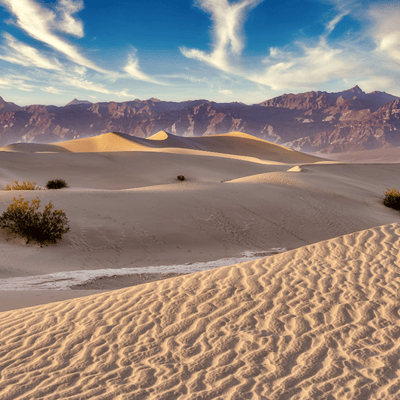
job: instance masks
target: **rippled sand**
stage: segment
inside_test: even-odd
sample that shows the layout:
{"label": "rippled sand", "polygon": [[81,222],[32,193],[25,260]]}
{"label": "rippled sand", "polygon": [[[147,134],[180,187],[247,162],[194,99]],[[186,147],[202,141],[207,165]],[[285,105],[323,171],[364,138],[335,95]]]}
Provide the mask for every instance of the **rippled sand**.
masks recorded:
{"label": "rippled sand", "polygon": [[188,275],[79,299],[0,314],[0,396],[1,400],[32,399],[263,399],[339,399],[395,398],[399,396],[400,294],[400,224],[392,224],[347,235],[256,261]]}

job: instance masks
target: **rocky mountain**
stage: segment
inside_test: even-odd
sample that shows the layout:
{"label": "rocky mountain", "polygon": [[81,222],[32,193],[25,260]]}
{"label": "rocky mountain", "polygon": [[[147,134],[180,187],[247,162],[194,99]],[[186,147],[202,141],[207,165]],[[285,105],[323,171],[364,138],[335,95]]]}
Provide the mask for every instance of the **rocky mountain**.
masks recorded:
{"label": "rocky mountain", "polygon": [[22,108],[11,102],[6,102],[1,96],[0,99],[0,114],[3,114],[7,112],[17,111],[18,110]]}
{"label": "rocky mountain", "polygon": [[301,151],[327,153],[400,146],[400,99],[384,92],[365,93],[357,86],[352,89],[336,93],[315,91],[298,94],[286,94],[263,102],[259,104],[247,105],[240,103],[217,103],[206,100],[197,100],[181,102],[165,102],[154,98],[142,101],[92,103],[75,99],[63,107],[34,105],[15,109],[0,113],[0,146],[15,142],[51,142],[95,135],[106,132],[114,131],[145,138],[161,130],[184,136],[198,136],[236,131],[242,131],[279,144],[283,144]]}

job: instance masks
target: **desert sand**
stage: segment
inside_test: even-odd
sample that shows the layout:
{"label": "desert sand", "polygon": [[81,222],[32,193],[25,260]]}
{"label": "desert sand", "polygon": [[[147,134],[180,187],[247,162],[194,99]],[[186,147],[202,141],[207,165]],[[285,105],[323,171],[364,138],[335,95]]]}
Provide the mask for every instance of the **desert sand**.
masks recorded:
{"label": "desert sand", "polygon": [[[397,352],[400,337],[399,288],[400,213],[382,206],[384,190],[400,186],[399,163],[343,163],[300,153],[239,133],[198,138],[180,138],[161,132],[148,139],[130,138],[122,134],[111,133],[95,137],[45,145],[17,144],[0,149],[0,187],[14,180],[34,180],[43,187],[49,179],[63,178],[70,186],[61,190],[23,191],[0,191],[0,213],[18,194],[29,200],[38,196],[45,205],[51,200],[56,208],[64,210],[72,228],[60,244],[41,248],[18,239],[7,241],[0,236],[0,399],[333,399],[400,398],[399,366]],[[176,175],[185,175],[186,181],[179,182]]]}

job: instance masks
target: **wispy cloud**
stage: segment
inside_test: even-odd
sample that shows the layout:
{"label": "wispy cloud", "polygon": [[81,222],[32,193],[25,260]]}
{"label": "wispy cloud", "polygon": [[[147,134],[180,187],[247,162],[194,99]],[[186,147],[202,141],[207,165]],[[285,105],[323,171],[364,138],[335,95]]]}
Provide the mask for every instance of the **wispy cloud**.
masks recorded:
{"label": "wispy cloud", "polygon": [[302,50],[302,55],[297,55],[287,52],[288,53],[274,51],[270,56],[264,59],[264,63],[268,65],[264,73],[254,73],[249,75],[249,80],[269,86],[274,90],[279,90],[291,88],[299,88],[306,89],[317,86],[332,79],[345,77],[358,66],[356,62],[349,54],[344,55],[344,50],[331,48],[327,43],[325,39],[322,39],[315,47],[307,47],[301,44]]}
{"label": "wispy cloud", "polygon": [[117,91],[112,91],[104,87],[104,85],[89,81],[85,79],[67,76],[62,79],[61,83],[66,86],[71,87],[71,86],[77,88],[89,91],[105,94],[111,94],[116,95],[119,97],[130,97],[134,99],[135,95],[129,94],[127,90]]}
{"label": "wispy cloud", "polygon": [[60,63],[55,59],[50,60],[39,53],[39,51],[34,48],[23,43],[14,38],[13,36],[7,33],[3,33],[3,36],[7,43],[7,46],[0,47],[4,50],[5,54],[0,54],[0,59],[13,63],[29,67],[33,66],[44,69],[60,71],[62,68]]}
{"label": "wispy cloud", "polygon": [[[242,30],[246,12],[258,5],[262,1],[241,0],[231,4],[226,0],[198,0],[197,4],[201,9],[210,14],[213,25],[213,51],[208,53],[197,49],[180,48],[183,55],[189,58],[196,59],[226,73],[278,91],[288,89],[309,90],[319,88],[323,85],[332,82],[363,82],[367,91],[374,83],[382,88],[390,86],[394,76],[399,76],[398,69],[394,64],[400,62],[400,29],[398,23],[400,19],[400,6],[380,3],[368,9],[362,8],[358,0],[327,0],[336,7],[331,11],[330,19],[324,23],[326,29],[318,36],[287,44],[281,48],[269,47],[269,55],[263,58],[261,63],[252,61],[250,69],[241,55],[245,44]],[[368,13],[374,27],[371,32],[371,21],[365,25],[356,37],[350,36],[337,40],[331,36],[344,17],[357,18],[364,12]],[[375,51],[367,44],[371,37],[376,44]]]}
{"label": "wispy cloud", "polygon": [[369,15],[373,23],[372,34],[377,46],[377,51],[385,55],[390,59],[397,62],[400,62],[400,27],[399,23],[400,19],[400,6],[397,4],[385,4],[387,5],[374,6],[369,11]]}
{"label": "wispy cloud", "polygon": [[183,55],[188,58],[196,59],[209,64],[214,67],[226,72],[232,71],[232,65],[229,60],[231,55],[237,56],[240,55],[244,47],[243,32],[243,26],[246,14],[251,9],[256,6],[264,0],[244,0],[231,4],[226,0],[197,0],[198,7],[210,14],[213,22],[213,51],[209,53],[196,49],[188,49],[182,46],[180,49]]}
{"label": "wispy cloud", "polygon": [[46,8],[33,0],[0,0],[0,4],[3,4],[16,18],[16,25],[26,32],[31,37],[48,45],[63,54],[75,63],[98,72],[107,73],[107,71],[99,67],[89,60],[80,54],[76,47],[66,41],[54,33],[54,31],[60,31],[72,34],[79,37],[83,36],[83,28],[81,22],[75,19],[72,15],[82,8],[82,1],[62,0],[58,3],[56,9],[60,15],[58,16],[52,11]]}
{"label": "wispy cloud", "polygon": [[127,65],[124,67],[124,71],[128,73],[128,75],[134,78],[134,79],[143,81],[156,84],[165,84],[140,70],[139,61],[136,54],[136,49],[133,49],[133,50],[129,56]]}
{"label": "wispy cloud", "polygon": [[7,77],[2,77],[4,78],[0,78],[0,87],[5,88],[16,88],[20,90],[30,92],[34,90],[35,86],[32,85],[27,83],[22,79],[18,79]]}
{"label": "wispy cloud", "polygon": [[41,88],[42,91],[49,93],[56,94],[60,94],[64,93],[64,92],[52,86],[49,86]]}
{"label": "wispy cloud", "polygon": [[218,93],[226,95],[230,95],[233,94],[232,90],[226,89],[221,89],[223,90],[218,90]]}
{"label": "wispy cloud", "polygon": [[83,0],[59,0],[58,4],[56,8],[60,14],[60,18],[56,21],[55,28],[59,31],[67,33],[73,35],[77,37],[84,37],[84,32],[83,25],[82,21],[73,16],[84,8]]}

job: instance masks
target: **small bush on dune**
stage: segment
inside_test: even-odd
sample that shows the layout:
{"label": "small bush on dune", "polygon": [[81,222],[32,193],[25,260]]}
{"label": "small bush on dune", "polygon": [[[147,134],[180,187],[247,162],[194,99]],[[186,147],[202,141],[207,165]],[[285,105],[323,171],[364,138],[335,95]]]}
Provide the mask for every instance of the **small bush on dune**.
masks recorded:
{"label": "small bush on dune", "polygon": [[12,183],[8,184],[4,187],[4,190],[41,190],[43,189],[39,186],[37,186],[35,181],[24,181],[21,183],[18,182],[20,181],[13,181]]}
{"label": "small bush on dune", "polygon": [[30,206],[28,201],[19,196],[19,199],[13,198],[14,202],[8,205],[7,211],[3,213],[0,219],[0,228],[7,238],[14,237],[20,237],[26,240],[27,244],[32,241],[37,243],[41,246],[56,243],[62,239],[62,235],[68,232],[70,229],[65,213],[61,210],[55,210],[51,202],[45,207],[43,212],[38,211],[40,204],[39,196],[32,200]]}
{"label": "small bush on dune", "polygon": [[178,175],[177,178],[179,181],[184,181],[185,179],[186,178],[182,175]]}
{"label": "small bush on dune", "polygon": [[59,189],[63,188],[68,187],[68,186],[65,180],[61,179],[55,179],[47,182],[46,187],[48,189]]}
{"label": "small bush on dune", "polygon": [[385,193],[385,198],[384,196],[383,204],[388,207],[392,208],[396,210],[400,210],[400,193],[398,190],[394,189],[390,190],[388,189]]}

